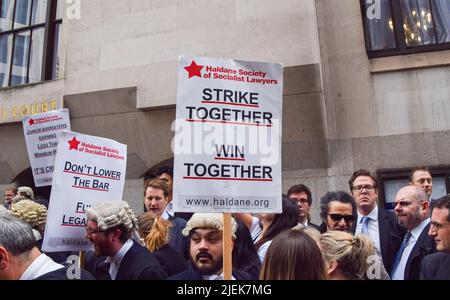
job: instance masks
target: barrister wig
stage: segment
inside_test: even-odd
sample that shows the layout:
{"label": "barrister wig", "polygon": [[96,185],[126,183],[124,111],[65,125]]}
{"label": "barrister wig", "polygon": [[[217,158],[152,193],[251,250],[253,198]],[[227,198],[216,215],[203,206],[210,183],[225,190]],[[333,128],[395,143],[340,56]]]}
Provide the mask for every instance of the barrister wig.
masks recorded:
{"label": "barrister wig", "polygon": [[46,223],[47,215],[47,208],[43,205],[42,205],[30,200],[22,200],[12,204],[11,209],[11,213],[16,217],[24,221],[29,224],[32,228],[37,229],[40,225],[44,225]]}
{"label": "barrister wig", "polygon": [[33,190],[29,187],[25,186],[20,186],[22,187],[18,187],[18,195],[21,195],[27,198],[28,199],[33,200],[34,198],[34,194]]}
{"label": "barrister wig", "polygon": [[11,203],[17,203],[24,200],[30,200],[24,196],[20,195],[18,195],[14,196],[11,200]]}
{"label": "barrister wig", "polygon": [[97,222],[97,226],[102,230],[106,230],[117,227],[122,225],[128,232],[133,235],[133,239],[141,244],[138,231],[138,221],[134,213],[126,201],[106,201],[97,204],[92,207],[86,208],[86,214],[89,221]]}
{"label": "barrister wig", "polygon": [[[203,229],[216,229],[222,232],[224,227],[223,222],[223,214],[219,213],[194,213],[190,220],[187,222],[186,227],[181,231],[184,236],[189,236],[191,230],[198,228]],[[231,227],[232,238],[235,239],[236,237],[237,224],[233,217],[231,220]]]}

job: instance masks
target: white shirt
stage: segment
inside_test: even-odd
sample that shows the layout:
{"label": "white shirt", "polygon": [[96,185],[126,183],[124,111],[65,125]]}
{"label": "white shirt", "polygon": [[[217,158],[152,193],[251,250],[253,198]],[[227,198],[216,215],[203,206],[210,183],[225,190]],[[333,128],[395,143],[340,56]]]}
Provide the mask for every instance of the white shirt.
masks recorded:
{"label": "white shirt", "polygon": [[260,219],[256,217],[252,216],[252,222],[251,226],[250,231],[251,236],[254,243],[257,241],[262,233],[262,227],[260,223]]}
{"label": "white shirt", "polygon": [[398,266],[395,271],[392,275],[392,280],[404,280],[404,274],[407,262],[410,255],[420,235],[424,229],[428,224],[430,222],[430,218],[428,218],[423,221],[415,228],[411,231],[411,236],[405,248]]}
{"label": "white shirt", "polygon": [[[202,276],[203,280],[224,280],[224,276],[223,272],[219,275],[215,274],[211,275],[204,275]],[[233,276],[232,274],[231,280],[236,280]]]}
{"label": "white shirt", "polygon": [[[380,238],[379,232],[378,211],[378,207],[376,204],[375,208],[366,216],[369,218],[367,225],[368,229],[368,236],[373,243],[375,248],[378,253],[381,253]],[[356,229],[355,231],[355,235],[361,234],[363,223],[361,221],[364,216],[362,215],[358,212]]]}
{"label": "white shirt", "polygon": [[164,211],[161,216],[164,220],[168,220],[173,217],[174,217],[173,204],[172,202],[169,202],[166,207]]}
{"label": "white shirt", "polygon": [[50,272],[63,268],[64,266],[55,262],[49,257],[43,253],[37,257],[28,267],[18,280],[32,280]]}
{"label": "white shirt", "polygon": [[107,257],[105,261],[107,263],[111,263],[110,266],[109,273],[111,277],[112,280],[115,280],[118,271],[122,260],[131,247],[132,247],[133,243],[131,239],[128,239],[118,252],[112,257]]}

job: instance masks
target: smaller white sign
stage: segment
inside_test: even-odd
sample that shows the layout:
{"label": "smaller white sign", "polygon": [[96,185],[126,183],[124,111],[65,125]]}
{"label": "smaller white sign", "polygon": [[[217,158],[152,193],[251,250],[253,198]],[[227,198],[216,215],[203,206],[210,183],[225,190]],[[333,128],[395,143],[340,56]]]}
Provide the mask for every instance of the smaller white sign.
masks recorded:
{"label": "smaller white sign", "polygon": [[87,222],[85,213],[85,209],[100,202],[109,201],[122,201],[125,179],[127,151],[126,145],[108,139],[71,132],[62,132],[58,146],[48,214],[43,244],[43,250],[48,252],[67,251],[79,251],[92,250],[92,245],[89,240],[85,238],[85,227]]}
{"label": "smaller white sign", "polygon": [[36,187],[47,186],[52,184],[52,180],[54,168],[55,159],[57,151],[58,142],[60,135],[63,130],[70,130],[70,121],[68,109],[61,109],[40,114],[24,117],[22,120],[25,139],[29,158],[33,176]]}

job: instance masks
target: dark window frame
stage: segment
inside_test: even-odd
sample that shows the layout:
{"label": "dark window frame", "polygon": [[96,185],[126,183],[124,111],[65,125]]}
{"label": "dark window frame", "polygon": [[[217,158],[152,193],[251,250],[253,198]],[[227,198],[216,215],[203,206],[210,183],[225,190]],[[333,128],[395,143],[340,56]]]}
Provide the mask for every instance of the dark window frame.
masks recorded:
{"label": "dark window frame", "polygon": [[[376,173],[378,184],[378,195],[379,205],[384,208],[385,206],[385,199],[384,180],[402,180],[406,179],[409,180],[409,173],[414,167],[409,168],[384,169],[377,169]],[[447,192],[450,192],[450,166],[427,166],[430,170],[432,177],[444,177],[446,186]]]}
{"label": "dark window frame", "polygon": [[[11,85],[13,74],[12,74],[15,43],[16,41],[16,35],[22,32],[30,32],[29,41],[28,58],[26,68],[27,68],[26,75],[26,79],[24,84],[28,84],[30,79],[29,76],[30,66],[31,50],[33,35],[33,31],[37,29],[44,29],[44,39],[42,63],[42,69],[40,81],[52,80],[53,63],[58,53],[54,53],[56,37],[55,34],[57,25],[62,23],[62,18],[56,19],[57,6],[58,0],[49,0],[47,4],[47,12],[45,22],[32,25],[31,23],[32,17],[32,12],[30,12],[28,23],[29,25],[15,29],[14,24],[16,12],[17,0],[14,0],[12,15],[12,28],[5,31],[0,31],[0,35],[8,35],[12,34],[11,54],[9,64],[8,83],[5,87],[0,86],[0,89],[19,86],[22,84],[16,85]],[[34,1],[38,0],[31,0],[31,10],[33,7]],[[7,0],[0,0],[0,8],[2,7],[2,3]]]}
{"label": "dark window frame", "polygon": [[361,12],[364,34],[366,50],[368,58],[373,58],[393,56],[429,52],[446,50],[450,50],[450,42],[442,43],[438,43],[430,45],[423,45],[415,46],[408,48],[406,45],[404,38],[404,30],[401,21],[401,9],[400,4],[398,0],[389,0],[391,8],[393,22],[394,28],[394,34],[396,45],[396,49],[374,50],[370,50],[370,39],[368,31],[368,27],[366,22],[367,18],[366,16],[365,1],[367,0],[360,0],[360,4]]}

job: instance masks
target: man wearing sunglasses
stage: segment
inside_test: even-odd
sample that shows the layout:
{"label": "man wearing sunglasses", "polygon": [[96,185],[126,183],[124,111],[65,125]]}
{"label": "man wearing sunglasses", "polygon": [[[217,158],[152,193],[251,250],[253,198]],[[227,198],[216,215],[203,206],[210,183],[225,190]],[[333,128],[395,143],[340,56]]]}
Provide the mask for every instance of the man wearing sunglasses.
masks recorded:
{"label": "man wearing sunglasses", "polygon": [[345,192],[341,191],[337,191],[335,192],[328,192],[321,198],[320,209],[321,210],[320,215],[323,222],[320,229],[321,233],[325,232],[329,230],[334,230],[350,232],[356,218],[356,205],[354,200],[351,195]]}
{"label": "man wearing sunglasses", "polygon": [[368,170],[361,169],[354,172],[349,181],[349,186],[356,203],[357,209],[357,220],[356,225],[352,230],[354,234],[364,234],[368,236],[374,244],[375,248],[382,258],[383,264],[387,272],[391,272],[392,267],[394,262],[396,253],[400,247],[404,234],[404,230],[398,225],[396,217],[394,213],[381,208],[377,206],[378,192],[377,180]]}
{"label": "man wearing sunglasses", "polygon": [[450,194],[443,197],[432,202],[431,209],[432,210],[430,227],[428,233],[432,237],[436,243],[436,247],[437,253],[431,254],[425,257],[422,262],[421,279],[432,280],[450,280]]}
{"label": "man wearing sunglasses", "polygon": [[416,280],[420,278],[421,265],[423,258],[427,255],[435,252],[436,248],[436,244],[433,238],[428,235],[430,228],[430,205],[427,194],[421,188],[414,186],[406,186],[399,190],[395,198],[395,212],[398,222],[407,232],[400,247],[395,260],[391,275],[391,279],[396,280]]}

